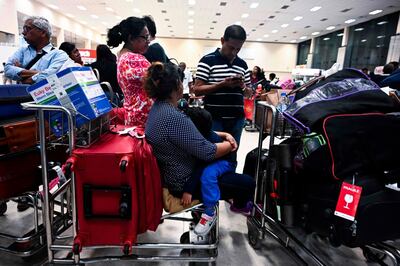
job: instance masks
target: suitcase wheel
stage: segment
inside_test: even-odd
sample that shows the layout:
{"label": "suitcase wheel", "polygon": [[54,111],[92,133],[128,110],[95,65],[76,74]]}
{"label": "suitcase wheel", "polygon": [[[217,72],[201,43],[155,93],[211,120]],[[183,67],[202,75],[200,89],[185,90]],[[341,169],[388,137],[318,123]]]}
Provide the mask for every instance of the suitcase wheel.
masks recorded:
{"label": "suitcase wheel", "polygon": [[129,241],[127,241],[124,243],[123,250],[124,255],[126,255],[126,256],[130,254],[132,249],[132,243]]}
{"label": "suitcase wheel", "polygon": [[74,243],[73,248],[73,253],[76,255],[80,253],[81,249],[81,245],[78,243]]}

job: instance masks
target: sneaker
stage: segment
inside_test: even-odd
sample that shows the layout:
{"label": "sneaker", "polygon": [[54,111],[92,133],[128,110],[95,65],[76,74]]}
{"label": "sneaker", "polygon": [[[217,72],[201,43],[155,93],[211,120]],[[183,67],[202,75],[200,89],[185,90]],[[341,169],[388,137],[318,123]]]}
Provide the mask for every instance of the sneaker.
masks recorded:
{"label": "sneaker", "polygon": [[200,235],[207,235],[214,225],[217,219],[217,217],[216,213],[212,216],[208,216],[207,214],[203,213],[201,216],[200,220],[194,229],[195,234]]}
{"label": "sneaker", "polygon": [[245,206],[245,207],[240,208],[236,207],[233,203],[230,207],[230,210],[233,212],[242,214],[246,216],[250,216],[253,207],[253,203],[250,201],[248,201]]}

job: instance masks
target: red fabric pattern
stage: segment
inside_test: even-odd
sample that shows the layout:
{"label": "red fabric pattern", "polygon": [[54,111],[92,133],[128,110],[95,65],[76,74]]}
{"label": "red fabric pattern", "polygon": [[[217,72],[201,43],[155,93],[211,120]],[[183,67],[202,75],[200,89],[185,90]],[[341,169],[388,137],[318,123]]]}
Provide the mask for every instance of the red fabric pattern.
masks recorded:
{"label": "red fabric pattern", "polygon": [[117,74],[117,79],[125,98],[123,107],[126,109],[125,118],[125,125],[132,126],[144,127],[148,114],[153,102],[146,94],[143,87],[143,79],[150,64],[143,55],[128,52],[121,55],[118,61]]}

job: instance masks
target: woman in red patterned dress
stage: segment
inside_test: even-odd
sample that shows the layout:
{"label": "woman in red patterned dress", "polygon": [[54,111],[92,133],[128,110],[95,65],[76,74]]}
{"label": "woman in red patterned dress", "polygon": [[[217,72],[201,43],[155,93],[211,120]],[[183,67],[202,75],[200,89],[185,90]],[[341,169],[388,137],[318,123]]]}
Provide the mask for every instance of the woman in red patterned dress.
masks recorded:
{"label": "woman in red patterned dress", "polygon": [[124,102],[123,106],[125,110],[125,125],[130,126],[144,127],[148,114],[153,102],[146,94],[143,87],[143,79],[150,64],[142,54],[147,51],[150,40],[150,36],[144,20],[136,17],[129,17],[109,30],[107,35],[108,39],[107,44],[111,47],[117,47],[122,43],[124,43],[123,47],[119,53],[117,68],[117,79],[124,96]]}

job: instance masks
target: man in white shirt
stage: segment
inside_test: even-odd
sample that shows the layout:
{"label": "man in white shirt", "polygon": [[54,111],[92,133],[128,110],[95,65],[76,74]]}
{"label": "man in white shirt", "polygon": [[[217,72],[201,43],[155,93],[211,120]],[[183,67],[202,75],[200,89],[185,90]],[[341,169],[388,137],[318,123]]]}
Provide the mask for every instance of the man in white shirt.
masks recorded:
{"label": "man in white shirt", "polygon": [[183,98],[188,101],[189,101],[190,95],[192,94],[193,86],[193,79],[192,75],[190,71],[186,69],[186,65],[185,62],[180,62],[179,64],[179,68],[181,69],[184,74],[182,84],[183,82]]}

